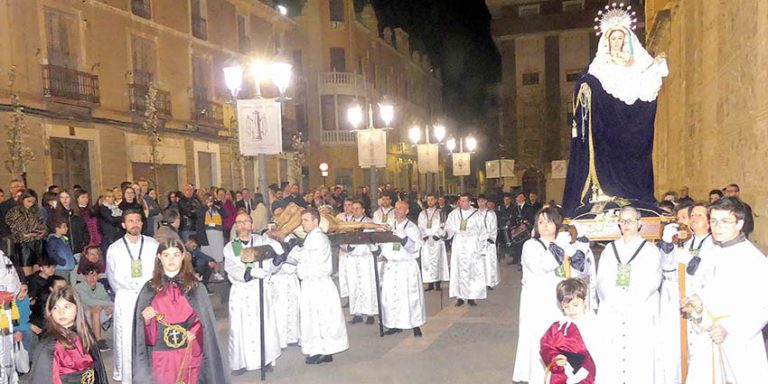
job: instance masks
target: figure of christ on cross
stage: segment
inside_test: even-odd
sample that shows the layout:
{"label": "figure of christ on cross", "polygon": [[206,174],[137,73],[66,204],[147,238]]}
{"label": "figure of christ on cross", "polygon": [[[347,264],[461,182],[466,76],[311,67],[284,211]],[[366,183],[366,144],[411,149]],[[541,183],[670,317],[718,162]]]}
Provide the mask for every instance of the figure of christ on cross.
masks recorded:
{"label": "figure of christ on cross", "polygon": [[[306,235],[301,228],[301,214],[304,209],[293,203],[289,203],[285,208],[279,208],[274,211],[275,223],[275,229],[268,231],[266,235],[280,241],[293,232],[300,238],[304,238]],[[377,224],[369,222],[348,222],[342,221],[333,216],[332,212],[325,208],[320,208],[320,228],[326,233],[338,233],[351,232],[361,230],[387,230],[388,226],[384,224]]]}

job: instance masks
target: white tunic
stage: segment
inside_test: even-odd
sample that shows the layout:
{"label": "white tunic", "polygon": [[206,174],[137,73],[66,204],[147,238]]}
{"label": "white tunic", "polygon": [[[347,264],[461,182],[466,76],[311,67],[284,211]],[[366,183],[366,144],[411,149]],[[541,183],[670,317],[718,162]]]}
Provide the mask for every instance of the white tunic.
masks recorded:
{"label": "white tunic", "polygon": [[[338,282],[340,294],[341,297],[348,297],[348,283],[346,275],[347,271],[346,266],[346,247],[344,244],[340,244],[338,251]],[[353,216],[342,212],[336,215],[336,220],[344,222],[348,222],[352,220]]]}
{"label": "white tunic", "polygon": [[[290,344],[299,343],[299,333],[300,315],[299,306],[300,284],[298,279],[296,266],[288,263],[283,263],[280,267],[278,271],[273,274],[270,279],[270,290],[272,294],[272,299],[275,309],[275,315],[279,338],[280,347],[285,348]],[[295,258],[298,248],[294,248],[291,252],[289,257]]]}
{"label": "white tunic", "polygon": [[[678,273],[678,266],[680,262],[688,262],[696,253],[700,257],[707,252],[701,252],[714,246],[711,235],[693,236],[681,247],[676,247],[671,253],[662,253],[662,259],[663,279],[660,296],[659,335],[659,347],[657,357],[657,364],[659,368],[657,378],[657,384],[676,384],[682,382],[680,335],[680,295]],[[686,296],[690,296],[700,291],[712,265],[711,260],[702,259],[694,275],[685,274]],[[693,328],[688,326],[688,339],[689,351],[694,334]]]}
{"label": "white tunic", "polygon": [[297,260],[298,275],[301,281],[300,308],[301,316],[300,321],[302,352],[307,355],[331,355],[345,350],[349,348],[346,326],[344,321],[338,292],[331,278],[332,268],[331,244],[328,237],[317,227],[309,233],[305,239],[303,247],[297,253]]}
{"label": "white tunic", "polygon": [[[354,249],[346,254],[346,276],[349,295],[349,313],[352,315],[367,315],[372,316],[378,314],[378,305],[376,293],[376,283],[375,276],[374,257],[372,253],[372,246],[364,244],[353,245]],[[353,219],[357,222],[371,222],[371,218],[363,217],[359,219]]]}
{"label": "white tunic", "polygon": [[[471,208],[467,210],[456,208],[448,216],[445,229],[449,237],[453,237],[449,291],[449,296],[464,299],[486,299],[486,287],[484,252],[486,242],[485,230],[481,215],[477,213],[476,209]],[[466,228],[462,230],[461,225],[462,220],[466,220]]]}
{"label": "white tunic", "polygon": [[[713,271],[699,295],[703,303],[704,314],[709,313],[717,317],[725,317],[718,322],[728,333],[720,348],[713,344],[707,332],[702,331],[695,337],[690,353],[689,373],[686,383],[725,383],[722,379],[724,372],[732,383],[763,383],[768,377],[768,361],[761,331],[768,320],[768,301],[764,296],[768,289],[768,260],[748,239],[726,247],[715,246],[705,251],[702,260],[713,261]],[[721,360],[726,368],[725,373],[720,367]],[[715,377],[711,377],[714,369]]]}
{"label": "white tunic", "polygon": [[[394,207],[385,208],[379,207],[373,214],[373,222],[377,224],[387,224],[391,228],[393,227],[395,220],[395,214]],[[382,278],[382,274],[384,269],[384,261],[378,261],[377,264],[380,282],[381,282]]]}
{"label": "white tunic", "polygon": [[523,268],[522,283],[519,312],[519,336],[513,374],[513,381],[525,381],[531,383],[539,383],[544,381],[545,366],[540,356],[540,339],[552,323],[560,319],[563,315],[556,297],[556,286],[564,278],[556,276],[556,270],[560,265],[549,250],[550,242],[544,239],[529,239],[523,245],[521,260]]}
{"label": "white tunic", "polygon": [[422,238],[427,237],[420,251],[422,272],[422,278],[424,283],[431,283],[449,280],[449,272],[447,252],[444,240],[434,240],[433,236],[441,237],[445,234],[444,227],[444,223],[441,219],[441,212],[438,207],[425,209],[421,212],[418,218],[418,226],[421,232]]}
{"label": "white tunic", "polygon": [[[113,344],[114,358],[113,379],[127,384],[132,382],[132,347],[134,314],[136,302],[141,289],[147,281],[151,279],[154,268],[158,246],[158,242],[151,237],[143,236],[143,249],[141,245],[142,241],[133,243],[125,236],[110,244],[107,253],[107,275],[111,288],[115,293],[113,324]],[[141,265],[141,277],[132,277],[131,266],[131,259],[140,259]]]}
{"label": "white tunic", "polygon": [[[492,211],[487,209],[478,212],[483,218],[486,239],[485,250],[485,259],[486,285],[489,287],[494,287],[498,285],[500,281],[496,242],[498,234],[497,215]],[[489,243],[487,240],[493,241],[493,244]]]}
{"label": "white tunic", "polygon": [[[281,355],[281,350],[275,312],[277,306],[273,303],[270,280],[270,273],[278,270],[273,266],[271,258],[264,261],[260,272],[257,263],[251,270],[252,280],[245,282],[245,276],[246,266],[234,252],[232,245],[230,241],[224,248],[224,256],[225,270],[231,283],[229,302],[229,319],[230,323],[229,340],[229,359],[230,365],[233,370],[245,369],[252,370],[260,369],[261,365],[260,342],[260,297],[259,284],[260,278],[264,278],[264,303],[265,365],[273,363]],[[243,245],[243,248],[266,245],[270,245],[276,252],[283,253],[282,245],[267,237],[253,234],[249,243]]]}
{"label": "white tunic", "polygon": [[[644,240],[639,236],[626,245],[622,238],[614,241],[621,263],[625,265],[630,262],[629,287],[617,286],[618,262],[612,246],[608,244],[601,256],[597,277],[597,289],[600,302],[598,316],[603,332],[603,338],[606,345],[602,361],[598,361],[599,371],[599,383],[653,384],[655,380],[655,371],[654,367],[655,353],[654,345],[657,340],[657,325],[659,310],[659,288],[662,280],[661,259],[657,248],[652,244],[647,242],[643,245]],[[629,261],[642,244],[642,249],[631,262]]]}
{"label": "white tunic", "polygon": [[401,238],[409,238],[408,242],[403,246],[399,243],[387,243],[381,244],[382,254],[387,260],[383,274],[381,298],[382,302],[382,321],[384,326],[391,329],[409,329],[423,325],[426,320],[426,314],[421,275],[417,261],[422,242],[420,232],[416,224],[406,219],[402,222],[393,225],[393,234]]}
{"label": "white tunic", "polygon": [[[18,374],[14,368],[13,351],[14,351],[12,314],[10,307],[6,310],[0,305],[0,311],[5,311],[4,315],[9,323],[9,330],[8,334],[4,336],[0,335],[0,383],[7,384],[14,384],[18,383]],[[14,300],[20,289],[20,281],[17,273],[11,261],[0,250],[0,292],[9,292],[13,294]]]}

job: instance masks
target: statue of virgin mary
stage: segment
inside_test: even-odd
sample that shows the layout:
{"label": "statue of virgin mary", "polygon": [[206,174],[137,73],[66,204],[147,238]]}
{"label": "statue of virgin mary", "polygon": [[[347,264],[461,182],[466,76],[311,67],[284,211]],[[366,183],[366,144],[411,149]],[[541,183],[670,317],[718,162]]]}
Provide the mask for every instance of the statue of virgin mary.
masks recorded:
{"label": "statue of virgin mary", "polygon": [[652,155],[657,95],[668,70],[663,53],[654,59],[643,47],[633,31],[635,21],[631,6],[626,7],[614,4],[599,12],[599,26],[595,27],[601,35],[596,56],[578,82],[574,93],[571,152],[564,195],[563,207],[567,215],[574,217],[589,210],[593,203],[609,201],[619,198],[628,200],[637,206],[655,207]]}

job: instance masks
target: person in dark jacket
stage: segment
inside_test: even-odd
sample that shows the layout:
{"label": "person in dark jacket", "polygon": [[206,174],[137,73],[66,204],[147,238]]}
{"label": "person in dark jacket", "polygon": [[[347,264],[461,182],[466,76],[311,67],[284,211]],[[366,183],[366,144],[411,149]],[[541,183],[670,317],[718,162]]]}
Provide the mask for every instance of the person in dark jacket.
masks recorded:
{"label": "person in dark jacket", "polygon": [[46,226],[38,211],[36,194],[32,189],[27,189],[22,192],[17,205],[12,208],[5,217],[6,224],[10,227],[11,233],[11,238],[14,244],[14,263],[22,268],[25,276],[31,275],[34,266],[42,255],[43,251],[43,240],[48,231]]}
{"label": "person in dark jacket", "polygon": [[182,239],[186,240],[190,234],[195,234],[197,230],[198,216],[200,214],[201,204],[200,200],[197,197],[194,192],[194,185],[189,184],[184,187],[182,196],[179,197],[179,211],[181,215],[181,221],[180,232]]}
{"label": "person in dark jacket", "polygon": [[67,191],[62,191],[59,195],[58,203],[53,213],[53,217],[49,221],[49,228],[52,232],[55,228],[51,225],[59,218],[63,219],[67,223],[68,227],[67,236],[69,240],[69,246],[74,254],[82,253],[84,249],[90,242],[90,235],[88,231],[87,225],[79,210]]}
{"label": "person in dark jacket", "polygon": [[116,195],[115,197],[111,188],[105,191],[98,209],[99,222],[99,226],[102,237],[102,242],[101,246],[102,254],[106,255],[106,252],[110,244],[119,239],[123,236],[123,230],[121,226],[122,220],[122,212],[119,207],[115,202]]}

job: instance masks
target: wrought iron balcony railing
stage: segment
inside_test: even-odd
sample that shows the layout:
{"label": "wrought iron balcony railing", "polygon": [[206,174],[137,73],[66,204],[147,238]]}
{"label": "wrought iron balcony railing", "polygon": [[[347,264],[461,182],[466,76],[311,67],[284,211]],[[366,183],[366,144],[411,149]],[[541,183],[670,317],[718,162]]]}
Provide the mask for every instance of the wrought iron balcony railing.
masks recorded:
{"label": "wrought iron balcony railing", "polygon": [[[146,97],[149,90],[149,86],[145,84],[129,84],[129,98],[131,111],[144,113],[146,110]],[[157,89],[155,101],[155,106],[159,115],[167,117],[172,116],[170,92]]]}
{"label": "wrought iron balcony railing", "polygon": [[192,101],[191,116],[193,121],[197,122],[199,124],[210,125],[219,127],[223,127],[223,107],[221,103],[211,101],[206,97],[195,97]]}
{"label": "wrought iron balcony railing", "polygon": [[95,105],[100,103],[99,81],[97,75],[79,71],[72,69],[54,65],[46,64],[42,66],[44,87],[43,92],[45,97],[55,98],[65,102],[67,101],[82,104],[90,104]]}

